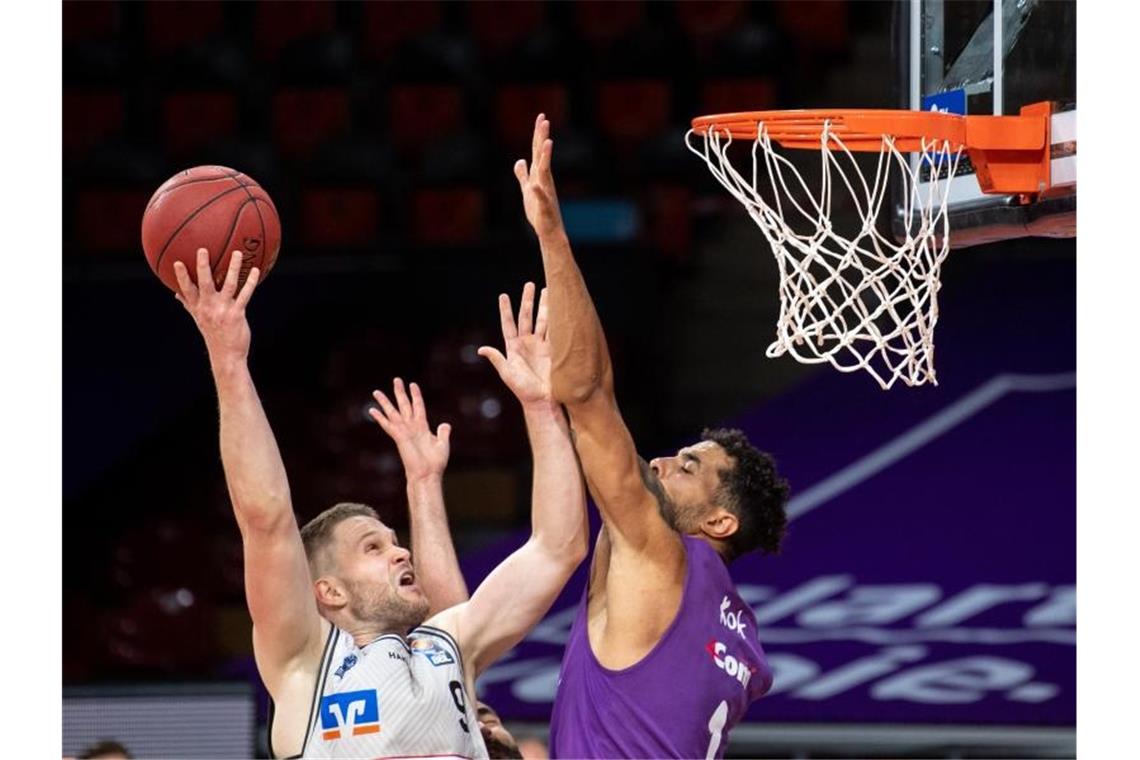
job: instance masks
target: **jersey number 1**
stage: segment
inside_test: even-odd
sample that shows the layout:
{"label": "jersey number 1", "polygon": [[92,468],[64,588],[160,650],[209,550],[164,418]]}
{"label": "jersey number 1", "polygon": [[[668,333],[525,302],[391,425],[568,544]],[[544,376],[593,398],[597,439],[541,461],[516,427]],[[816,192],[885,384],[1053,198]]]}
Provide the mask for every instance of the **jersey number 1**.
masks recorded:
{"label": "jersey number 1", "polygon": [[722,740],[722,733],[727,721],[728,713],[728,706],[726,701],[721,701],[716,709],[711,716],[708,725],[708,729],[710,732],[710,741],[706,755],[706,760],[713,760],[716,756]]}

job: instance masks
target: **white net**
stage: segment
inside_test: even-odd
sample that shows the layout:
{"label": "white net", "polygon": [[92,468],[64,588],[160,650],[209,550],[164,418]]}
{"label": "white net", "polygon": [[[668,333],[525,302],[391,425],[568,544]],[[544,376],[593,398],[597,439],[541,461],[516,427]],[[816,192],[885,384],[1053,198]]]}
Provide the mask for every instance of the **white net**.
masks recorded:
{"label": "white net", "polygon": [[[727,154],[733,139],[725,132],[687,133],[688,149],[704,159],[714,177],[740,201],[766,237],[779,266],[781,307],[774,341],[765,352],[770,358],[788,353],[801,363],[829,363],[842,372],[868,371],[885,390],[899,380],[910,386],[936,382],[933,333],[938,318],[937,295],[940,285],[940,268],[949,250],[947,196],[962,153],[948,144],[925,144],[913,164],[895,146],[893,138],[884,134],[874,173],[863,171],[841,139],[825,122],[820,135],[821,170],[819,191],[814,194],[792,162],[778,152],[762,122],[751,150],[751,173],[746,177],[734,168]],[[887,202],[891,177],[903,184],[903,239],[899,243],[880,232],[875,223]],[[848,193],[857,217],[846,237],[832,226],[833,192]],[[762,176],[770,199],[761,195]],[[704,145],[694,145],[694,134]]]}

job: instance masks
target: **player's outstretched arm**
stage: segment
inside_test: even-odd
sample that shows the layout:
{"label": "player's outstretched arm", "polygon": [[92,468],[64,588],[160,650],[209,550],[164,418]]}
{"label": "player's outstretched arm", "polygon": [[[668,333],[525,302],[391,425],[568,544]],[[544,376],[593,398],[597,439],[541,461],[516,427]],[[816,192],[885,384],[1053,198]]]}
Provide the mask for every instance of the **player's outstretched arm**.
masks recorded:
{"label": "player's outstretched arm", "polygon": [[431,433],[421,391],[416,383],[410,383],[410,399],[401,379],[396,378],[393,383],[394,404],[379,389],[372,394],[380,408],[370,408],[369,413],[382,429],[395,442],[405,470],[411,531],[412,558],[417,579],[430,601],[429,616],[466,601],[469,595],[457,558],[448,524],[442,482],[449,456],[450,424],[440,424],[435,434]]}
{"label": "player's outstretched arm", "polygon": [[615,546],[630,547],[662,567],[675,569],[683,565],[683,548],[678,537],[661,518],[656,501],[645,484],[636,447],[616,404],[611,360],[600,320],[575,260],[561,217],[551,169],[553,142],[549,137],[550,123],[540,114],[535,123],[530,167],[521,159],[513,167],[521,190],[527,218],[538,236],[550,300],[549,332],[552,356],[552,396],[566,407],[575,436],[574,442],[588,484]]}
{"label": "player's outstretched arm", "polygon": [[436,623],[454,632],[475,677],[520,640],[541,620],[587,553],[588,529],[585,507],[585,490],[565,417],[550,393],[550,362],[545,291],[534,313],[535,286],[529,282],[525,287],[516,323],[508,296],[500,295],[499,306],[506,353],[485,345],[479,349],[522,404],[534,464],[532,498],[532,534],[528,541],[495,569],[475,590],[470,602],[442,614]]}
{"label": "player's outstretched arm", "polygon": [[317,610],[302,542],[293,511],[287,477],[275,440],[247,366],[251,332],[244,312],[258,282],[259,269],[252,269],[242,289],[237,291],[241,260],[240,252],[234,252],[222,289],[215,289],[206,249],[198,249],[196,286],[182,262],[174,264],[180,292],[177,297],[191,315],[205,340],[219,401],[221,454],[228,488],[243,540],[246,595],[254,626],[254,643],[259,669],[271,694],[275,693],[282,679],[304,664],[307,654],[315,651],[318,659],[324,626]]}

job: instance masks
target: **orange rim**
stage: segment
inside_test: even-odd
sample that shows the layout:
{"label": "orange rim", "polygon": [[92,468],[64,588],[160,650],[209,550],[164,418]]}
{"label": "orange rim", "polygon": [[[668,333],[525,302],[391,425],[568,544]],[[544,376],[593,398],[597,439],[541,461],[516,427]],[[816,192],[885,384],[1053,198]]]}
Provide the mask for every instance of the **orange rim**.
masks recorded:
{"label": "orange rim", "polygon": [[754,140],[762,123],[770,138],[785,148],[818,149],[824,125],[830,123],[830,130],[850,151],[880,151],[886,136],[893,137],[895,148],[903,153],[947,147],[952,151],[966,150],[978,171],[979,181],[984,192],[1031,194],[1047,189],[1049,182],[1049,132],[1051,108],[1049,102],[1024,106],[1018,116],[965,116],[935,112],[877,109],[817,109],[739,112],[701,116],[692,120],[692,129],[698,134]]}

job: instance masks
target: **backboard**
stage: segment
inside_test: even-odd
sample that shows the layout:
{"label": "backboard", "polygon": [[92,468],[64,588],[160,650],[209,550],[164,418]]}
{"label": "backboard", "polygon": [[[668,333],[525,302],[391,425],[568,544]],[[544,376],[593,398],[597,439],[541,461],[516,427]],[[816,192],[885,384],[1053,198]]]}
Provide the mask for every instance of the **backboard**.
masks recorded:
{"label": "backboard", "polygon": [[[1051,187],[1032,203],[1024,203],[1016,196],[984,195],[966,158],[949,188],[951,243],[953,249],[1022,236],[1070,237],[1076,235],[1076,3],[1072,0],[911,0],[899,4],[898,75],[901,81],[900,106],[914,110],[938,110],[962,114],[1014,115],[1024,106],[1046,100],[1054,104],[1051,126]],[[902,221],[900,205],[895,221],[898,228]]]}

